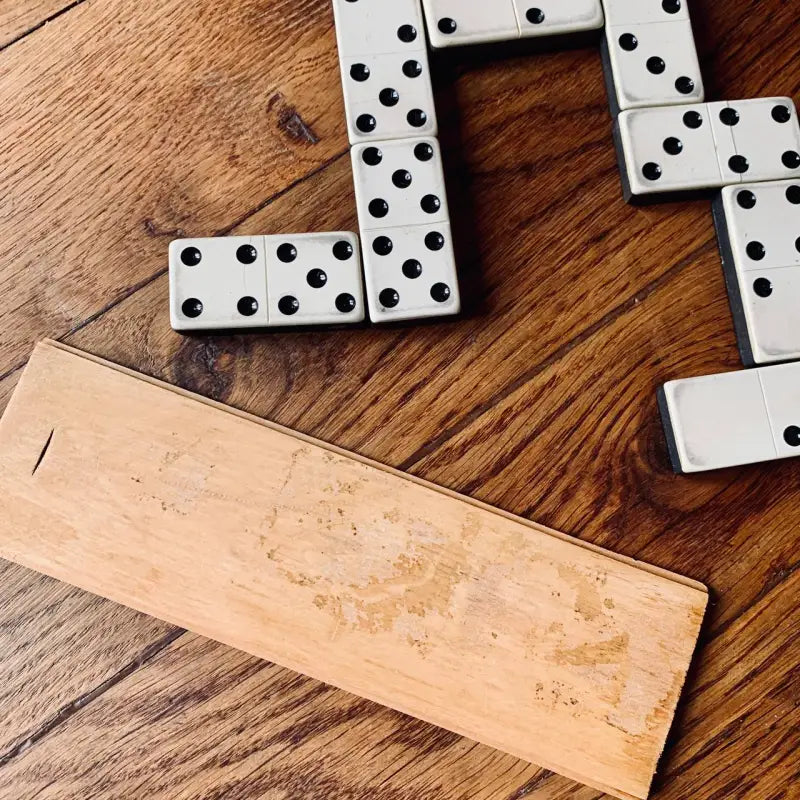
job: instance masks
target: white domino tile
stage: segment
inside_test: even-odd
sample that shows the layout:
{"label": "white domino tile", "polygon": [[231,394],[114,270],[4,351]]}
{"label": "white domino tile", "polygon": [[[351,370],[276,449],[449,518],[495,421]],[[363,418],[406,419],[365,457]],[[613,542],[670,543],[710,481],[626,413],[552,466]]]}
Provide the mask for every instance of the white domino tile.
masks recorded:
{"label": "white domino tile", "polygon": [[800,359],[800,269],[795,267],[761,271],[743,275],[740,282],[743,306],[749,337],[749,346],[753,357],[746,364],[763,364]]}
{"label": "white domino tile", "polygon": [[708,111],[704,104],[685,105],[623,111],[618,117],[616,123],[623,159],[622,167],[632,194],[638,196],[690,190],[715,188],[721,184],[722,180],[716,157],[715,141]]}
{"label": "white domino tile", "polygon": [[394,53],[410,53],[426,49],[424,26],[419,0],[334,0],[333,5],[338,47],[340,57],[369,56]]}
{"label": "white domino tile", "polygon": [[342,58],[340,62],[349,140],[353,144],[376,139],[391,139],[437,134],[437,123],[427,51],[422,50],[408,53],[396,53]]}
{"label": "white domino tile", "polygon": [[439,143],[433,136],[415,139],[381,142],[353,147],[351,153],[356,200],[361,231],[400,226],[420,225],[449,220],[446,192]]}
{"label": "white domino tile", "polygon": [[778,459],[800,455],[800,364],[793,363],[764,368],[757,370],[761,380],[772,432]]}
{"label": "white domino tile", "polygon": [[172,328],[181,332],[352,324],[364,321],[366,314],[358,238],[350,232],[334,232],[275,236],[223,237],[176,240],[170,244],[169,258],[170,312]]}
{"label": "white domino tile", "polygon": [[800,176],[800,128],[794,103],[790,97],[775,97],[732,101],[717,102],[708,104],[710,118],[714,130],[720,168],[724,184],[786,179]]}
{"label": "white domino tile", "polygon": [[439,49],[458,45],[484,43],[516,39],[520,37],[516,14],[511,0],[495,0],[495,2],[466,2],[462,0],[423,0],[424,9],[431,43],[433,47]]}
{"label": "white domino tile", "polygon": [[761,364],[800,359],[800,178],[796,180],[748,184],[725,187],[715,202],[715,218],[741,353],[746,365]]}
{"label": "white domino tile", "polygon": [[405,321],[413,319],[454,315],[460,312],[460,297],[439,143],[433,136],[414,139],[379,142],[354,146],[351,151],[357,208],[362,238],[366,294],[370,318],[376,322]]}
{"label": "white domino tile", "polygon": [[691,473],[774,460],[800,455],[800,364],[794,363],[667,382],[661,390],[662,415],[674,465],[680,472]]}
{"label": "white domino tile", "polygon": [[712,189],[753,180],[778,180],[800,176],[800,130],[794,105],[790,98],[766,98],[628,110],[620,113],[615,123],[615,134],[618,138],[624,183],[632,196],[655,195],[661,193]]}
{"label": "white domino tile", "polygon": [[365,320],[365,311],[359,243],[355,234],[348,232],[335,232],[322,234],[295,234],[265,237],[269,315],[270,327],[293,326],[354,324]]}
{"label": "white domino tile", "polygon": [[456,315],[460,310],[460,298],[454,253],[449,223],[432,224],[371,230],[363,233],[366,293],[370,317],[374,322],[388,322]]}
{"label": "white domino tile", "polygon": [[513,0],[514,7],[521,37],[525,38],[576,33],[601,29],[605,20],[600,0]]}
{"label": "white domino tile", "polygon": [[266,267],[263,236],[249,237],[225,237],[179,240],[171,242],[169,252],[170,317],[172,327],[179,331],[213,330],[266,327],[269,322],[266,281]]}
{"label": "white domino tile", "polygon": [[461,0],[422,0],[432,46],[438,49],[460,45],[477,44],[578,33],[601,29],[604,19],[601,0],[487,0],[468,2]]}
{"label": "white domino tile", "polygon": [[797,180],[754,183],[725,187],[721,193],[727,227],[732,249],[737,265],[741,271],[759,271],[765,268],[800,267],[800,175]]}
{"label": "white domino tile", "polygon": [[704,100],[704,88],[690,20],[686,19],[659,23],[611,26],[605,31],[616,107],[621,110],[666,105],[681,105]]}
{"label": "white domino tile", "polygon": [[687,0],[603,0],[603,4],[607,26],[642,24],[654,24],[682,20],[687,22],[690,18]]}

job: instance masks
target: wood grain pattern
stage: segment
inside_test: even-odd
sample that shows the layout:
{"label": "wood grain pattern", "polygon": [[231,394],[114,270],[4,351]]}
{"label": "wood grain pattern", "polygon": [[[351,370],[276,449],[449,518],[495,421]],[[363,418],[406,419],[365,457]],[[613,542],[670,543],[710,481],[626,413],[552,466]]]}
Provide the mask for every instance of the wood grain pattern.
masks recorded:
{"label": "wood grain pattern", "polygon": [[16,39],[20,38],[56,15],[73,5],[73,0],[25,0],[24,4],[16,0],[0,0],[0,47],[6,46]]}
{"label": "wood grain pattern", "polygon": [[[97,686],[114,679],[120,670],[140,662],[154,642],[165,641],[174,630],[171,626],[120,606],[116,606],[72,587],[5,562],[0,562],[0,581],[3,587],[4,613],[0,636],[0,650],[3,654],[0,669],[0,763],[24,749],[38,730],[51,727],[86,700]],[[82,669],[76,669],[76,664],[62,658],[62,652],[92,653]],[[30,687],[38,684],[49,685],[49,691],[30,693]]]}
{"label": "wood grain pattern", "polygon": [[[488,748],[268,664],[187,633],[141,670],[103,695],[98,703],[79,712],[37,748],[42,759],[35,770],[33,752],[24,755],[2,774],[0,797],[4,800],[38,797],[145,797],[161,800],[198,796],[197,786],[216,787],[201,794],[205,798],[300,797],[316,800],[332,798],[410,800],[421,797],[481,800],[509,797],[522,787],[548,800],[598,800],[599,794]],[[125,723],[109,732],[107,719],[126,719]]]}
{"label": "wood grain pattern", "polygon": [[[628,561],[271,426],[244,417],[46,342],[38,346],[0,424],[1,554],[21,564],[504,750],[622,797],[646,797],[676,706],[707,603],[703,586]],[[642,622],[657,616],[657,628]]]}
{"label": "wood grain pattern", "polygon": [[[469,489],[498,505],[711,583],[715,591],[701,656],[653,794],[659,800],[794,800],[800,787],[791,753],[800,725],[796,700],[800,678],[791,662],[799,622],[790,613],[798,593],[798,465],[738,469],[686,482],[670,474],[651,392],[658,380],[739,366],[707,203],[632,209],[621,204],[597,55],[587,50],[469,66],[440,76],[439,109],[465,249],[461,271],[479,287],[471,294],[474,316],[453,325],[403,330],[181,340],[169,332],[163,278],[137,291],[126,270],[149,279],[164,269],[168,231],[184,226],[193,233],[329,228],[354,225],[351,181],[341,161],[293,187],[309,170],[308,152],[345,153],[347,142],[336,82],[332,24],[326,0],[309,0],[302,26],[316,42],[295,51],[291,34],[262,57],[224,25],[214,27],[214,57],[225,98],[241,98],[227,79],[245,71],[262,88],[258,73],[277,61],[272,81],[303,78],[303,89],[286,100],[313,129],[321,143],[282,153],[281,176],[271,177],[270,160],[253,166],[255,181],[215,154],[230,137],[247,152],[275,119],[248,135],[235,103],[186,100],[174,80],[153,73],[153,59],[185,74],[192,48],[163,49],[175,37],[194,42],[210,39],[205,3],[174,32],[163,0],[146,5],[147,22],[116,56],[115,87],[151,81],[159,96],[135,104],[139,117],[157,106],[164,112],[135,120],[135,134],[114,150],[115,167],[76,185],[71,159],[108,161],[106,140],[72,142],[74,126],[49,125],[40,137],[38,115],[62,118],[79,102],[120,131],[130,124],[128,109],[95,73],[86,55],[102,51],[108,28],[100,20],[143,18],[120,0],[105,0],[76,22],[72,11],[4,51],[0,83],[7,110],[0,170],[5,207],[23,203],[28,211],[2,232],[15,253],[0,260],[0,342],[18,342],[19,367],[36,339],[72,329],[71,343],[458,489]],[[224,718],[194,716],[197,695],[179,693],[183,678],[147,667],[143,715],[132,717],[123,696],[137,673],[115,685],[115,703],[101,706],[103,694],[54,728],[35,730],[35,745],[0,769],[0,791],[9,797],[73,799],[76,780],[100,800],[146,796],[129,777],[142,762],[157,772],[166,761],[183,797],[270,795],[272,785],[311,798],[391,800],[403,791],[405,772],[437,739],[423,724],[412,742],[383,761],[382,726],[403,734],[403,724],[373,705],[363,709],[362,741],[325,737],[325,715],[315,717],[321,752],[309,747],[279,775],[263,766],[229,784],[212,768],[217,752],[208,738],[207,758],[183,760],[171,737],[196,733],[199,718],[213,741],[236,740],[246,768],[262,738],[282,725],[267,709],[278,697],[256,697]],[[693,19],[710,100],[800,92],[800,32],[793,3],[692,0]],[[521,776],[509,765],[505,781],[454,744],[417,777],[418,796],[461,800],[478,797],[549,799],[555,778]],[[0,663],[0,679],[14,674],[30,700],[53,696],[53,708],[65,707],[66,675],[90,674],[102,651],[101,637],[88,637],[80,649],[66,649],[46,622],[29,634],[59,657],[59,676],[38,670],[35,657]],[[216,217],[175,188],[187,168],[197,175],[206,163],[205,185],[224,207]],[[258,31],[285,30],[286,5],[267,1],[231,5],[253,11]],[[23,302],[8,277],[15,257],[33,247],[33,299]],[[558,454],[564,446],[574,455],[569,469],[530,472],[531,447]],[[464,429],[482,431],[474,464],[458,454],[464,443],[437,458],[440,449]],[[0,630],[4,647],[14,641],[14,599],[0,581]],[[80,624],[101,631],[114,606],[99,602]],[[584,371],[617,365],[602,392],[585,380]],[[93,759],[106,736],[118,745],[111,769]],[[525,426],[512,424],[528,384],[534,406]],[[148,629],[133,619],[125,632],[144,649]],[[117,255],[116,229],[132,231],[129,254]],[[17,794],[8,777],[15,762],[14,780],[47,781]],[[180,675],[208,669],[187,651]],[[0,380],[0,405],[18,378],[19,370]],[[91,738],[75,723],[98,708]],[[561,797],[585,799],[580,787],[560,784]],[[46,185],[46,214],[29,192]],[[238,721],[252,706],[258,724],[242,729]],[[384,770],[366,789],[358,774]],[[158,226],[140,239],[140,224],[149,218]],[[22,164],[29,179],[23,189],[16,179]],[[12,325],[7,309],[16,298],[19,307]],[[333,113],[318,125],[312,109]],[[317,701],[309,694],[304,707],[313,716]],[[167,94],[176,105],[163,110],[159,98]],[[613,325],[596,348],[586,344]],[[164,744],[149,748],[148,729]],[[549,414],[535,413],[546,394]],[[608,510],[593,521],[605,494]],[[35,247],[42,234],[55,246]],[[568,358],[581,345],[585,358]],[[228,650],[232,674],[238,655]]]}
{"label": "wood grain pattern", "polygon": [[[0,137],[10,144],[0,157],[3,195],[14,198],[0,220],[1,312],[8,325],[0,342],[0,374],[23,362],[33,342],[48,330],[63,335],[104,306],[125,296],[166,266],[165,243],[171,236],[221,232],[269,197],[346,149],[336,134],[344,129],[332,26],[313,24],[315,17],[295,3],[248,0],[227,7],[211,1],[191,5],[174,0],[153,7],[118,3],[85,2],[15,45],[0,83],[0,105],[15,110],[0,120]],[[65,71],[62,58],[80,41],[74,64]]]}

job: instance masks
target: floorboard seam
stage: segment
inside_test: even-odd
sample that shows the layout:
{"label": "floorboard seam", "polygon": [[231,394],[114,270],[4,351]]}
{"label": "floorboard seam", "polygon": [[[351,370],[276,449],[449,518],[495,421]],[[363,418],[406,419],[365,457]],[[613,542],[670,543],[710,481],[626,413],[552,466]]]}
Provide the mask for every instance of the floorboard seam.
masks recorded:
{"label": "floorboard seam", "polygon": [[448,441],[462,432],[481,416],[496,406],[549,367],[561,360],[573,350],[645,300],[689,266],[701,255],[709,251],[715,246],[713,242],[706,242],[668,270],[608,312],[598,320],[551,353],[547,358],[527,370],[520,376],[505,386],[494,396],[470,412],[462,419],[408,457],[397,468],[401,471],[408,472],[423,459],[437,450]]}
{"label": "floorboard seam", "polygon": [[[345,150],[328,159],[316,168],[269,197],[253,208],[248,211],[227,227],[216,232],[214,236],[225,236],[249,219],[304,182],[320,173],[350,152]],[[93,323],[120,304],[164,275],[168,273],[168,268],[163,268],[126,290],[104,306],[74,326],[64,333],[54,337],[59,341],[64,341]],[[24,367],[28,359],[12,367],[0,376],[1,382]]]}
{"label": "floorboard seam", "polygon": [[80,331],[129,298],[168,272],[168,268],[163,268],[133,286],[128,288],[116,298],[70,329],[57,337],[57,341],[63,341]]}
{"label": "floorboard seam", "polygon": [[73,2],[33,26],[0,46],[0,53],[42,28],[49,23],[66,14],[87,0],[74,0]]}
{"label": "floorboard seam", "polygon": [[147,664],[161,652],[186,633],[183,629],[175,629],[146,647],[139,655],[97,686],[61,707],[53,716],[43,722],[27,737],[0,755],[0,768],[4,767],[10,762],[36,745],[72,716],[98,698],[107,691]]}
{"label": "floorboard seam", "polygon": [[0,376],[0,382],[5,380],[16,372],[20,370],[27,364],[27,360],[23,362],[12,367],[7,371]]}
{"label": "floorboard seam", "polygon": [[343,150],[331,157],[314,169],[269,197],[257,206],[246,213],[227,228],[219,232],[217,235],[226,235],[243,223],[248,219],[267,207],[307,180],[312,178],[321,173],[345,156],[350,153],[349,148]]}

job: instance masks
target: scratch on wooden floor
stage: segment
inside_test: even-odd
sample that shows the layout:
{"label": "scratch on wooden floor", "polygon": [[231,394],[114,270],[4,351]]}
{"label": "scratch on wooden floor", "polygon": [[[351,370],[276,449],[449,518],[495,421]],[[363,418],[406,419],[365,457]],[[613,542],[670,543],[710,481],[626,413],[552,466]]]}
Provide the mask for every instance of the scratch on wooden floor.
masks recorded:
{"label": "scratch on wooden floor", "polygon": [[182,238],[186,235],[184,230],[179,228],[164,230],[159,229],[153,220],[149,218],[145,218],[143,221],[143,227],[148,236],[155,238],[163,237],[174,238]]}
{"label": "scratch on wooden floor", "polygon": [[278,127],[283,132],[287,134],[293,141],[314,144],[319,143],[319,138],[310,126],[303,119],[295,107],[287,103],[283,93],[277,92],[268,100],[268,111],[276,110]]}

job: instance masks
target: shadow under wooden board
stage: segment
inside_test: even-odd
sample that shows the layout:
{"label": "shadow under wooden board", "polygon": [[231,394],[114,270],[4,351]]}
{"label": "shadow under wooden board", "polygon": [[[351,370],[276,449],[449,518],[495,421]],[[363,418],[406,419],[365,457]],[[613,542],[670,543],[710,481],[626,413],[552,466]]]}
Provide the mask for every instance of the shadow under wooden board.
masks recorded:
{"label": "shadow under wooden board", "polygon": [[38,346],[0,423],[0,556],[481,742],[623,798],[646,798],[683,686],[707,602],[704,586],[571,538],[380,465],[50,341]]}

